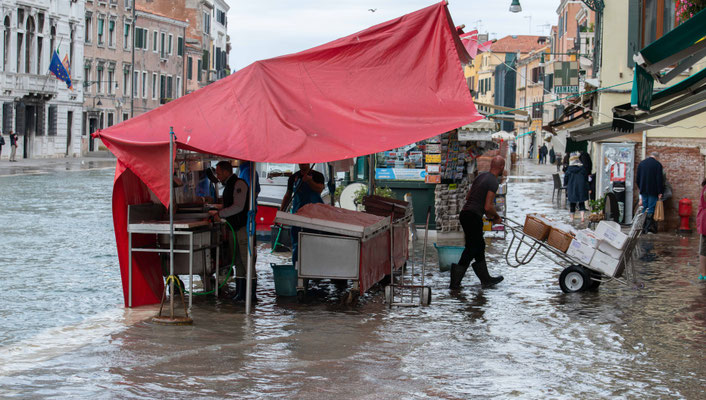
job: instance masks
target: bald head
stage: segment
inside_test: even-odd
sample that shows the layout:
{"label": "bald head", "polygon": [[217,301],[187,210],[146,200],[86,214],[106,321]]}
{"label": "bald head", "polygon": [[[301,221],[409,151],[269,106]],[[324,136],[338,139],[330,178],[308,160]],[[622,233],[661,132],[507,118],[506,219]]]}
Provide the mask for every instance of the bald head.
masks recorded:
{"label": "bald head", "polygon": [[490,170],[491,173],[496,176],[500,176],[503,174],[505,166],[505,159],[501,156],[494,156],[491,161]]}

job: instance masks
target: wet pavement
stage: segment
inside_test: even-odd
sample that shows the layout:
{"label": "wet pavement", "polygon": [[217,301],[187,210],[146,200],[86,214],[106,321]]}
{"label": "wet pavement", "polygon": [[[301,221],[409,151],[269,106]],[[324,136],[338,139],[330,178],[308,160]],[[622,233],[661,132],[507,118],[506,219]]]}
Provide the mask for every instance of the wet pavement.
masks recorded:
{"label": "wet pavement", "polygon": [[[459,293],[448,291],[448,273],[437,270],[435,249],[428,247],[428,283],[432,289],[432,305],[424,308],[386,308],[380,286],[363,295],[354,307],[340,305],[340,292],[325,282],[315,288],[311,302],[301,305],[294,299],[275,297],[269,262],[283,263],[287,254],[272,254],[261,244],[258,257],[259,299],[252,316],[244,316],[244,306],[212,298],[195,297],[192,327],[159,326],[149,321],[156,307],[123,309],[110,212],[112,169],[69,172],[54,171],[43,175],[0,177],[0,227],[0,274],[0,398],[80,397],[105,398],[448,398],[705,398],[706,378],[706,284],[697,282],[697,236],[648,235],[641,245],[644,261],[637,264],[637,279],[644,288],[610,282],[591,293],[562,294],[557,280],[562,266],[539,255],[528,265],[512,269],[503,260],[506,241],[499,237],[488,239],[488,257],[491,273],[504,275],[506,280],[493,289],[483,289],[471,272]],[[520,221],[530,210],[569,222],[568,210],[551,204],[551,167],[523,164],[509,176],[508,215]],[[418,240],[416,260],[420,260],[422,247]]]}

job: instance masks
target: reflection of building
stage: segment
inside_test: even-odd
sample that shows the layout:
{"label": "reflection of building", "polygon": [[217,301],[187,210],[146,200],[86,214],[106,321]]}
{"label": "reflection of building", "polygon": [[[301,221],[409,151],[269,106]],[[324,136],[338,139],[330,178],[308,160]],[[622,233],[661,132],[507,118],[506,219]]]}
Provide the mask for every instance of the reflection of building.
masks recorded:
{"label": "reflection of building", "polygon": [[[80,153],[80,118],[83,99],[80,61],[83,57],[83,23],[84,3],[67,0],[54,1],[44,0],[3,0],[0,4],[0,19],[3,29],[0,50],[2,57],[0,64],[0,98],[2,117],[0,129],[5,136],[12,130],[19,134],[18,147],[18,156],[24,158],[73,156]],[[65,83],[57,79],[48,72],[53,50],[58,50],[60,59],[67,55],[74,90],[68,89]],[[7,158],[8,151],[2,153]]]}

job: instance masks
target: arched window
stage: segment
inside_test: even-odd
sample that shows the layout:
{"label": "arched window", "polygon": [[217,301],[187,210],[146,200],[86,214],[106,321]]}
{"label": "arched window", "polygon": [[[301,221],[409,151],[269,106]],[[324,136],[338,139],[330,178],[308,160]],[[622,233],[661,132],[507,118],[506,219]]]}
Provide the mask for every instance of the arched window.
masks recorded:
{"label": "arched window", "polygon": [[30,16],[27,18],[26,27],[26,33],[25,56],[25,73],[31,73],[31,66],[33,59],[32,54],[34,49],[33,42],[34,44],[35,28],[34,18]]}
{"label": "arched window", "polygon": [[5,71],[9,70],[10,63],[9,59],[10,49],[10,17],[6,16],[4,20],[3,41],[3,60],[2,64],[3,66],[3,70]]}

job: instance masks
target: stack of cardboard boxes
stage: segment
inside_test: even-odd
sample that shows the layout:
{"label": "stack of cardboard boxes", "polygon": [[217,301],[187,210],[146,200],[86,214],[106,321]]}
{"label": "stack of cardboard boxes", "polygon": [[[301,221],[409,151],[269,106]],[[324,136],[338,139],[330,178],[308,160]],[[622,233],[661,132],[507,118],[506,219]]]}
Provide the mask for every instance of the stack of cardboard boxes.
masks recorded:
{"label": "stack of cardboard boxes", "polygon": [[588,229],[581,230],[577,232],[567,251],[567,255],[574,257],[591,268],[608,276],[613,277],[619,274],[618,268],[621,256],[627,243],[628,236],[621,231],[620,225],[614,222],[602,221],[598,225],[596,230],[592,231]]}
{"label": "stack of cardboard boxes", "polygon": [[465,197],[470,187],[469,179],[466,176],[459,184],[437,184],[435,190],[435,204],[437,227],[441,232],[454,232],[462,230],[459,220],[459,215],[465,203]]}

